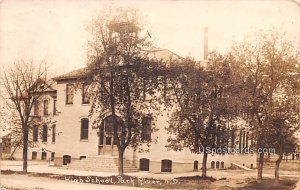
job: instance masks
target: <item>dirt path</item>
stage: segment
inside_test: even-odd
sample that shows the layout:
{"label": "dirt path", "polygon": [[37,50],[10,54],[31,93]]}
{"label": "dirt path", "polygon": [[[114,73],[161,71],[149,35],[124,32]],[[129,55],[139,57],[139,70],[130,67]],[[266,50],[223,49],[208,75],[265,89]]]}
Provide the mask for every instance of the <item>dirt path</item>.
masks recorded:
{"label": "dirt path", "polygon": [[[26,175],[1,175],[1,183],[4,187],[9,188],[16,188],[32,190],[34,189],[43,190],[57,190],[61,189],[68,190],[121,190],[125,188],[124,186],[119,186],[90,184],[84,183],[72,182],[64,181],[60,180],[50,179],[46,177],[30,177]],[[151,190],[148,188],[126,187],[126,189],[131,190]]]}

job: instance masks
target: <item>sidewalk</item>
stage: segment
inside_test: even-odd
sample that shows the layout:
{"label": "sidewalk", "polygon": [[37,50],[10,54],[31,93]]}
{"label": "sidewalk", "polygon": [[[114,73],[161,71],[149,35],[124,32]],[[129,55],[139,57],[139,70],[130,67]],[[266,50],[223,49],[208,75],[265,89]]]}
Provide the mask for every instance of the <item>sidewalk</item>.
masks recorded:
{"label": "sidewalk", "polygon": [[296,185],[295,189],[293,190],[300,190],[300,180],[299,180]]}
{"label": "sidewalk", "polygon": [[91,184],[85,183],[67,182],[67,181],[51,179],[43,177],[32,177],[21,175],[12,176],[8,175],[2,175],[1,178],[1,184],[5,187],[9,188],[28,189],[50,190],[57,190],[61,189],[68,190],[120,190],[124,189],[133,190],[151,190],[150,188],[130,187],[125,186],[109,185],[105,185]]}

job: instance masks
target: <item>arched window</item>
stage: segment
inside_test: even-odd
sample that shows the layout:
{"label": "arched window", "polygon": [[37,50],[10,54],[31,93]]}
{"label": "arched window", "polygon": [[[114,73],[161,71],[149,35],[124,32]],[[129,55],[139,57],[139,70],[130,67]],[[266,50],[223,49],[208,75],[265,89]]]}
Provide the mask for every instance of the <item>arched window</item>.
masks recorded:
{"label": "arched window", "polygon": [[37,158],[37,153],[38,152],[34,151],[32,153],[32,160],[36,160]]}
{"label": "arched window", "polygon": [[40,111],[39,108],[39,102],[37,99],[34,103],[34,115],[37,116],[38,116]]}
{"label": "arched window", "polygon": [[194,171],[198,171],[198,161],[194,161]]}
{"label": "arched window", "polygon": [[224,163],[225,162],[221,161],[221,169],[224,169]]}
{"label": "arched window", "polygon": [[83,118],[82,120],[81,118],[81,134],[80,139],[82,140],[86,140],[88,139],[89,127],[89,120],[87,118]]}
{"label": "arched window", "polygon": [[253,169],[253,164],[252,165],[251,163],[250,168]]}
{"label": "arched window", "polygon": [[43,105],[44,110],[43,111],[44,116],[48,116],[49,114],[49,100],[44,100]]}
{"label": "arched window", "polygon": [[140,170],[143,171],[149,171],[149,164],[150,160],[145,158],[141,158],[143,159],[140,159]]}
{"label": "arched window", "polygon": [[216,169],[219,169],[220,167],[220,162],[218,160],[216,163]]}
{"label": "arched window", "polygon": [[[114,134],[113,121],[113,117],[111,116],[107,116],[102,122],[99,127],[99,145],[112,145],[113,142],[114,146],[116,143],[114,139]],[[122,131],[125,127],[123,120],[120,117],[116,116],[116,121],[118,133]],[[126,132],[126,129],[125,130]]]}
{"label": "arched window", "polygon": [[32,131],[33,137],[33,142],[37,142],[38,140],[38,127],[39,126],[35,125],[33,127],[33,133]]}
{"label": "arched window", "polygon": [[68,165],[66,164],[71,163],[71,156],[67,155],[63,155],[63,165]]}
{"label": "arched window", "polygon": [[161,163],[161,172],[171,172],[172,170],[172,161],[170,160],[165,159],[167,160],[162,160]]}
{"label": "arched window", "polygon": [[214,169],[215,167],[215,162],[213,160],[211,163],[211,168]]}

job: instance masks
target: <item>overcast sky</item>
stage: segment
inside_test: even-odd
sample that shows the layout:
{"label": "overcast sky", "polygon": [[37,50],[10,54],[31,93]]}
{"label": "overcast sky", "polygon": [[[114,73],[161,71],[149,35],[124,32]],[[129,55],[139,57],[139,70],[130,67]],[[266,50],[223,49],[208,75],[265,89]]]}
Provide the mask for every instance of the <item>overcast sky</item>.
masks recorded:
{"label": "overcast sky", "polygon": [[84,67],[86,58],[86,50],[85,45],[87,41],[85,27],[87,23],[96,12],[101,10],[105,6],[113,4],[120,6],[128,6],[138,8],[140,12],[146,19],[148,29],[156,39],[156,45],[162,48],[168,49],[184,57],[191,56],[199,60],[203,58],[203,31],[205,26],[208,26],[209,50],[213,50],[226,51],[234,41],[241,41],[245,34],[261,29],[265,30],[273,27],[288,33],[291,39],[299,42],[300,36],[300,8],[298,4],[292,1],[220,1],[170,1],[145,1],[141,2],[135,1],[80,1],[70,0],[50,1],[32,0],[22,1],[2,0],[0,14],[0,58],[1,64],[7,65],[17,59],[22,57],[35,60],[46,59],[59,74],[70,71],[74,69]]}

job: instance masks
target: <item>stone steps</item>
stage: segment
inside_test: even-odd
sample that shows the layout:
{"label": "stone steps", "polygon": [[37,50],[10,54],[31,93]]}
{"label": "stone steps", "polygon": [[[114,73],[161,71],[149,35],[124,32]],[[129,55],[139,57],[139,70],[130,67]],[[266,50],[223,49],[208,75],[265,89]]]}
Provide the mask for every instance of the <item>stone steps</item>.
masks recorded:
{"label": "stone steps", "polygon": [[[95,156],[91,157],[88,157],[84,159],[80,160],[75,160],[66,166],[63,167],[67,169],[78,170],[90,171],[109,172],[118,172],[118,159],[117,157],[99,156]],[[139,171],[138,168],[132,165],[131,161],[127,160],[124,159],[124,172],[135,172]]]}
{"label": "stone steps", "polygon": [[249,171],[253,170],[245,166],[235,163],[231,163],[231,168],[237,169],[241,169]]}

